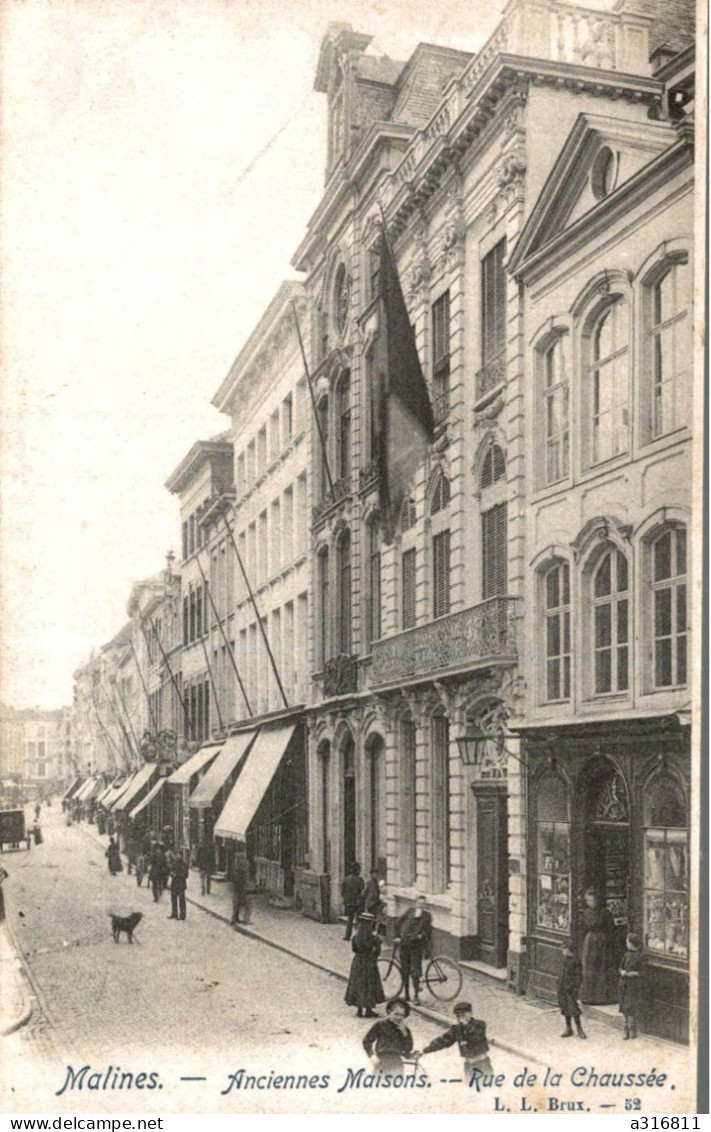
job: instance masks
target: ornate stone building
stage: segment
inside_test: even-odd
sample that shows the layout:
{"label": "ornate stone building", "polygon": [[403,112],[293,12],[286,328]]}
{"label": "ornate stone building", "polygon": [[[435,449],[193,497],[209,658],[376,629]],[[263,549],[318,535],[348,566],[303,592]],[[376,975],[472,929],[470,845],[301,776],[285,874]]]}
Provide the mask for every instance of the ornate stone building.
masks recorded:
{"label": "ornate stone building", "polygon": [[[517,731],[527,709],[530,566],[528,497],[534,488],[529,464],[534,431],[530,416],[530,329],[522,281],[508,270],[510,256],[581,123],[609,119],[614,137],[657,137],[670,128],[652,121],[664,115],[665,88],[649,56],[662,32],[653,14],[621,4],[604,14],[558,3],[524,4],[513,0],[493,35],[476,56],[421,44],[405,65],[368,54],[369,38],[344,25],[332,25],[323,42],[315,87],[328,97],[328,162],[325,192],[292,263],[305,273],[311,320],[309,344],[319,427],[312,430],[312,523],[313,601],[309,727],[310,855],[313,871],[330,878],[332,892],[354,859],[387,872],[388,914],[398,915],[424,891],[441,946],[522,990],[526,983],[526,940],[530,925],[526,770]],[[381,208],[385,216],[437,421],[436,436],[417,471],[390,544],[382,541],[372,404],[380,320],[377,246]]]}

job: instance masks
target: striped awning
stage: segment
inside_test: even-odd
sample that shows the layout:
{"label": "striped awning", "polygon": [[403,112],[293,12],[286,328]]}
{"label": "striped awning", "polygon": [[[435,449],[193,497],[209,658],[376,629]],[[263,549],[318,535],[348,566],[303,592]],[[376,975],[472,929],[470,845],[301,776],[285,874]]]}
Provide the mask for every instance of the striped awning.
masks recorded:
{"label": "striped awning", "polygon": [[251,730],[238,733],[228,737],[223,746],[222,750],[190,796],[188,805],[192,808],[204,809],[212,805],[217,794],[227,781],[249,749],[257,733]]}
{"label": "striped awning", "polygon": [[168,780],[164,777],[157,781],[143,799],[136,804],[130,811],[130,817],[133,819],[139,815],[144,809],[148,807],[153,800],[156,799]]}

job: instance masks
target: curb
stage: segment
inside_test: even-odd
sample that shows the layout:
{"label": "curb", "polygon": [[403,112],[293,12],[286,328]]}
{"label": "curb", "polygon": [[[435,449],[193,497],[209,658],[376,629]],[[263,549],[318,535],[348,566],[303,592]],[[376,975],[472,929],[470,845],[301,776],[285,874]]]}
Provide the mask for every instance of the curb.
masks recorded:
{"label": "curb", "polygon": [[[0,1037],[6,1037],[17,1031],[28,1023],[33,1013],[33,1004],[29,995],[26,991],[23,978],[19,974],[16,966],[11,974],[19,991],[23,1004],[21,1012],[9,1023],[0,1029]],[[5,927],[5,934],[12,958],[8,960],[21,967],[21,963],[13,940],[10,934],[9,928]]]}

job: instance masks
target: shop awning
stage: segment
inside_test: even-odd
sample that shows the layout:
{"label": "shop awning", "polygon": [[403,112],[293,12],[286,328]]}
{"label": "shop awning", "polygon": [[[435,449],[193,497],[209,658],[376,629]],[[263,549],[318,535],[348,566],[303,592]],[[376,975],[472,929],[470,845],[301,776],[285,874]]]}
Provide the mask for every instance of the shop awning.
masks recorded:
{"label": "shop awning", "polygon": [[90,801],[95,800],[98,795],[103,792],[104,786],[104,780],[102,776],[96,777],[88,791],[83,796],[82,801]]}
{"label": "shop awning", "polygon": [[242,841],[246,840],[247,830],[273,778],[295,730],[295,724],[285,727],[268,729],[262,728],[223,810],[215,824],[214,833],[219,836],[227,837]]}
{"label": "shop awning", "polygon": [[154,784],[148,793],[134,808],[130,810],[130,817],[133,819],[139,815],[157,796],[163,788],[168,780],[164,776]]}
{"label": "shop awning", "polygon": [[203,746],[197,751],[167,779],[171,784],[182,785],[187,784],[192,776],[216,758],[219,753],[223,748],[223,742]]}
{"label": "shop awning", "polygon": [[256,735],[256,731],[245,731],[227,738],[220,753],[193,792],[189,799],[189,807],[201,809],[209,807],[213,802],[217,794],[249,749]]}
{"label": "shop awning", "polygon": [[111,808],[114,813],[127,811],[130,807],[132,801],[136,799],[141,791],[150,787],[158,775],[159,768],[156,764],[151,763],[143,766],[135,775],[129,786],[121,794]]}
{"label": "shop awning", "polygon": [[114,792],[105,799],[103,805],[108,809],[113,809],[114,805],[128,789],[135,779],[139,772],[135,771],[128,775],[116,788]]}
{"label": "shop awning", "polygon": [[125,779],[122,777],[118,778],[114,778],[110,784],[97,796],[96,801],[98,805],[104,805],[113,791],[125,783]]}
{"label": "shop awning", "polygon": [[101,805],[105,808],[110,808],[111,804],[117,799],[119,795],[127,786],[131,776],[126,777],[121,777],[113,783],[101,798]]}
{"label": "shop awning", "polygon": [[86,780],[76,793],[75,800],[80,801],[87,800],[92,787],[96,781],[95,777],[92,776]]}
{"label": "shop awning", "polygon": [[74,795],[79,788],[82,782],[81,777],[77,777],[67,789],[62,796],[62,800],[68,799]]}

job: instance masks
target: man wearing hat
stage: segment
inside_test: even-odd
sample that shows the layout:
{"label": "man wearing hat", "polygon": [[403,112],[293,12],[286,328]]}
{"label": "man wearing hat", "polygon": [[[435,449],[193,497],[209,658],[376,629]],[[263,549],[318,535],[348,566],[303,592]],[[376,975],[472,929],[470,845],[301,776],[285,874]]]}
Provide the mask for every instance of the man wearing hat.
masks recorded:
{"label": "man wearing hat", "polygon": [[414,1046],[412,1034],[405,1021],[410,1012],[409,1003],[402,999],[393,999],[386,1004],[387,1018],[374,1024],[363,1039],[363,1046],[368,1056],[372,1061],[375,1068],[384,1073],[399,1075],[403,1074],[403,1058],[412,1054]]}
{"label": "man wearing hat", "polygon": [[434,1052],[457,1044],[463,1061],[464,1081],[468,1084],[474,1067],[483,1073],[494,1073],[489,1057],[489,1047],[486,1035],[486,1023],[473,1017],[471,1003],[462,1001],[454,1006],[455,1024],[438,1037],[432,1040],[423,1050],[423,1054]]}

